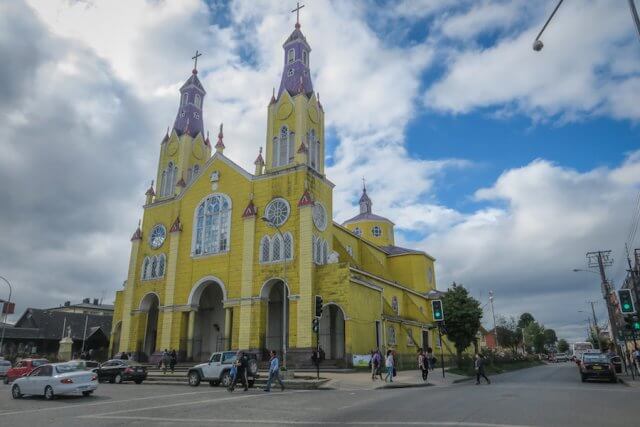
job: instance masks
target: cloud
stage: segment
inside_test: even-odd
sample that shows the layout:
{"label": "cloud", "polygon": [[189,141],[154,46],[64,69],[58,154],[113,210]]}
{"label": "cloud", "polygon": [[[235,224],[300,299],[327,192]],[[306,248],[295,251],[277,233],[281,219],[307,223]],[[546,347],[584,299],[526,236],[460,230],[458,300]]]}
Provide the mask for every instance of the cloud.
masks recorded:
{"label": "cloud", "polygon": [[[550,327],[557,327],[574,321],[588,296],[599,300],[600,290],[597,278],[573,273],[573,268],[585,268],[585,252],[591,250],[612,249],[617,262],[607,273],[614,277],[625,260],[621,245],[626,239],[640,181],[640,174],[636,173],[640,165],[640,151],[629,155],[624,163],[613,169],[603,168],[581,172],[542,160],[536,160],[525,166],[505,171],[492,186],[478,190],[474,195],[477,200],[485,202],[488,206],[466,215],[454,224],[430,235],[420,244],[424,249],[438,258],[440,288],[454,281],[462,282],[478,296],[490,289],[495,290],[497,309],[502,314],[518,315],[523,311],[530,311]],[[579,327],[571,337],[578,338],[583,328]]]}
{"label": "cloud", "polygon": [[[436,110],[458,114],[491,107],[523,114],[539,119],[561,116],[564,120],[574,120],[591,115],[606,115],[621,119],[639,120],[638,108],[629,97],[629,91],[638,87],[637,77],[640,66],[640,55],[637,49],[637,39],[627,7],[611,7],[611,2],[604,0],[591,0],[564,4],[543,36],[545,47],[541,52],[533,52],[531,45],[546,16],[538,13],[533,14],[530,8],[519,8],[522,15],[511,19],[532,23],[527,27],[521,27],[517,33],[504,35],[488,46],[475,44],[452,47],[442,54],[446,59],[446,69],[441,77],[426,90],[425,104]],[[473,10],[467,15],[454,17],[442,24],[444,29],[460,27],[456,22],[472,22],[477,20],[490,25]],[[508,3],[484,2],[479,8],[510,8]]]}

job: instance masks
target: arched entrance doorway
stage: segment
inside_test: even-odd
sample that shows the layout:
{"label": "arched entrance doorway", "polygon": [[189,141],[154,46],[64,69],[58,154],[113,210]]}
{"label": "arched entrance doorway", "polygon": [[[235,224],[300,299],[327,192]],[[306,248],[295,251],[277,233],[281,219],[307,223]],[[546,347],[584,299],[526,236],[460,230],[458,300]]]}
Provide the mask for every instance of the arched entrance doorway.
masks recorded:
{"label": "arched entrance doorway", "polygon": [[120,344],[121,330],[122,322],[118,322],[115,326],[112,336],[111,354],[108,356],[112,357],[117,353],[120,351]]}
{"label": "arched entrance doorway", "polygon": [[320,338],[320,345],[325,353],[325,358],[333,360],[344,359],[345,355],[345,318],[342,310],[337,304],[328,304],[323,307],[322,315],[320,321],[320,328],[319,332]]}
{"label": "arched entrance doorway", "polygon": [[158,325],[159,299],[156,293],[149,293],[144,296],[140,304],[140,311],[146,313],[146,322],[144,340],[142,350],[146,355],[148,357],[152,355],[156,350],[156,348]]}
{"label": "arched entrance doorway", "polygon": [[211,353],[228,349],[229,345],[225,341],[225,313],[223,303],[225,296],[224,286],[220,282],[215,279],[205,279],[195,286],[190,299],[190,304],[196,308],[194,324],[193,339],[193,358],[197,361],[204,361],[209,360]]}
{"label": "arched entrance doorway", "polygon": [[[266,301],[266,326],[264,343],[266,349],[275,349],[280,352],[283,348],[283,344],[286,342],[288,348],[289,321],[290,317],[289,300],[289,289],[281,279],[271,279],[264,284],[261,291],[261,298]],[[285,322],[286,335],[283,339],[283,322]],[[283,307],[283,300],[285,303]]]}

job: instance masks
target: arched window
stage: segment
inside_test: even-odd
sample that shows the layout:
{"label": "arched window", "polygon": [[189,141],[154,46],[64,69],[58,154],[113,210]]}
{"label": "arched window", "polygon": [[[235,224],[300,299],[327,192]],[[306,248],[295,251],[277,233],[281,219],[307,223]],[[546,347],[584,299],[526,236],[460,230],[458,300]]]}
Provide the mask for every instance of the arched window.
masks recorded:
{"label": "arched window", "polygon": [[184,93],[182,99],[182,105],[186,105],[188,101],[188,93]]}
{"label": "arched window", "polygon": [[360,228],[358,227],[356,227],[353,231],[354,234],[358,236],[361,236],[362,234],[362,232]]}
{"label": "arched window", "polygon": [[287,57],[287,62],[290,63],[294,62],[295,58],[295,50],[292,48],[288,50]]}
{"label": "arched window", "polygon": [[314,240],[313,257],[315,263],[319,265],[323,264],[323,258],[322,254],[323,246],[323,242],[324,242],[322,238],[314,236]]}
{"label": "arched window", "polygon": [[167,173],[166,170],[163,170],[161,178],[161,186],[160,184],[159,194],[160,196],[164,196],[164,194],[166,186],[166,177]]}
{"label": "arched window", "polygon": [[157,257],[153,256],[155,257],[150,258],[152,259],[151,264],[151,270],[150,277],[152,278],[156,278],[157,276]]}
{"label": "arched window", "polygon": [[293,259],[293,238],[291,234],[292,233],[285,233],[284,236],[284,259],[289,260]]}
{"label": "arched window", "polygon": [[272,261],[277,261],[281,260],[283,255],[282,252],[282,240],[279,235],[277,235],[272,238]]}
{"label": "arched window", "polygon": [[199,94],[195,94],[195,104],[197,108],[198,106],[198,109],[201,105],[201,98]]}
{"label": "arched window", "polygon": [[163,196],[171,196],[174,194],[177,174],[177,166],[174,166],[173,162],[170,161],[162,175],[162,187],[160,193]]}
{"label": "arched window", "polygon": [[231,202],[226,195],[219,194],[215,194],[208,197],[197,206],[193,243],[193,255],[212,254],[227,251],[230,229]]}
{"label": "arched window", "polygon": [[380,237],[382,233],[381,228],[378,226],[374,226],[372,229],[372,235],[375,237]]}
{"label": "arched window", "polygon": [[278,166],[282,166],[288,164],[289,154],[288,150],[289,144],[289,131],[287,126],[282,126],[280,132],[279,149],[279,153]]}
{"label": "arched window", "polygon": [[280,146],[278,137],[274,137],[272,146],[273,148],[273,158],[272,162],[274,167],[275,167],[279,166]]}
{"label": "arched window", "polygon": [[308,61],[307,51],[305,50],[302,51],[302,56],[304,65],[308,65],[307,61]]}
{"label": "arched window", "polygon": [[328,246],[327,242],[323,240],[322,247],[322,252],[321,263],[323,264],[327,264],[328,252]]}
{"label": "arched window", "polygon": [[144,280],[149,278],[149,271],[150,261],[148,257],[145,257],[143,265],[142,275],[142,279]]}
{"label": "arched window", "polygon": [[270,240],[268,236],[264,236],[261,241],[260,257],[260,261],[263,263],[269,262],[270,260]]}
{"label": "arched window", "polygon": [[316,168],[317,168],[317,155],[318,157],[316,142],[315,131],[316,130],[312,129],[309,132],[308,144],[309,146],[309,155],[310,159],[311,167]]}
{"label": "arched window", "polygon": [[193,170],[193,178],[194,180],[197,175],[198,175],[199,171],[199,165],[194,165]]}
{"label": "arched window", "polygon": [[158,262],[157,273],[157,277],[162,277],[164,276],[165,268],[166,258],[164,254],[161,254],[159,257]]}

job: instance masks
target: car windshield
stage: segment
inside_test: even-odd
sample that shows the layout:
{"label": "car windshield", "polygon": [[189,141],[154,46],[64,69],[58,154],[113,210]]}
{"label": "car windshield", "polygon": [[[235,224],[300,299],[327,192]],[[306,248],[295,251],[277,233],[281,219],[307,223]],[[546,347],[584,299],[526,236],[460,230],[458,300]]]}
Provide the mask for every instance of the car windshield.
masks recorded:
{"label": "car windshield", "polygon": [[32,363],[33,366],[35,367],[48,363],[46,360],[33,360]]}
{"label": "car windshield", "polygon": [[600,354],[584,354],[583,357],[583,361],[586,363],[607,363],[609,362],[608,358],[604,355]]}
{"label": "car windshield", "polygon": [[65,373],[84,370],[81,364],[77,362],[73,363],[67,363],[54,366],[57,372],[58,373]]}

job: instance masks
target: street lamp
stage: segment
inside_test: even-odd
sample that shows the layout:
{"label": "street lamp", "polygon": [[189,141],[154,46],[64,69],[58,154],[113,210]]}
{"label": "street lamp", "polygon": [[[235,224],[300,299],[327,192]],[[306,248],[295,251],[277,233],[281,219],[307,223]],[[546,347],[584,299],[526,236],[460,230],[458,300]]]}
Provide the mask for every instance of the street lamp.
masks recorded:
{"label": "street lamp", "polygon": [[3,314],[4,314],[3,319],[2,332],[0,338],[0,355],[2,354],[3,344],[4,337],[5,333],[7,317],[7,313],[4,313],[6,306],[8,311],[8,309],[7,305],[11,303],[11,301],[12,287],[9,281],[5,278],[1,276],[0,275],[0,279],[1,279],[6,282],[9,287],[9,296],[5,306],[4,302],[2,306],[3,308]]}
{"label": "street lamp", "polygon": [[271,220],[265,216],[261,216],[261,220],[265,222],[267,225],[276,229],[283,243],[283,297],[282,310],[283,314],[282,327],[282,335],[283,339],[282,346],[282,365],[286,368],[287,340],[287,296],[286,269],[286,247],[284,244],[285,239],[283,234],[278,226]]}
{"label": "street lamp", "polygon": [[493,299],[493,290],[489,290],[489,299],[491,307],[492,315],[493,318],[494,332],[496,343],[496,349],[497,351],[499,346],[498,337],[494,310]]}
{"label": "street lamp", "polygon": [[[548,25],[556,13],[558,9],[564,0],[560,0],[556,6],[535,39],[533,45],[533,50],[537,52],[541,51],[544,45],[540,38]],[[635,26],[639,36],[640,36],[640,20],[635,3],[635,0],[628,0],[631,15]]]}

